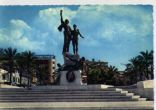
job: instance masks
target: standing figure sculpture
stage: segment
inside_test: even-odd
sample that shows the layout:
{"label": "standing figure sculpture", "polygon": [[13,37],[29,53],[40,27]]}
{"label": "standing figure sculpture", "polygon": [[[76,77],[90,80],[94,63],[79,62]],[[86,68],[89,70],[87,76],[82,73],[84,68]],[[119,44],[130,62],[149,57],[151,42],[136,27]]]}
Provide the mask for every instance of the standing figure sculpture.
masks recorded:
{"label": "standing figure sculpture", "polygon": [[64,42],[63,49],[62,53],[69,52],[69,47],[71,39],[71,31],[72,31],[69,25],[69,20],[67,19],[66,18],[64,22],[62,14],[63,10],[60,10],[61,24],[58,28],[59,31],[62,31],[62,28],[64,28]]}
{"label": "standing figure sculpture", "polygon": [[84,38],[79,31],[80,30],[76,28],[78,27],[74,24],[73,26],[72,35],[72,40],[73,50],[74,54],[78,54],[78,36],[79,34],[81,38]]}

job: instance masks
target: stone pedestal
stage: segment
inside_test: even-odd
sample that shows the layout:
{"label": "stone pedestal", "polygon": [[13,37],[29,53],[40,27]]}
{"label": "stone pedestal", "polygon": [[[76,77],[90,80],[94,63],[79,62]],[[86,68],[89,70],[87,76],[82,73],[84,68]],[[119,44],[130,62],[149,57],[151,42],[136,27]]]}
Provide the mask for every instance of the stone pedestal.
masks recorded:
{"label": "stone pedestal", "polygon": [[67,54],[63,55],[64,61],[64,65],[67,66],[72,66],[76,64],[76,61],[80,60],[79,59],[79,55],[73,55],[69,53],[65,53]]}
{"label": "stone pedestal", "polygon": [[68,77],[67,79],[68,75],[70,75],[69,71],[61,71],[60,85],[82,85],[82,82],[81,75],[80,71],[72,71],[71,75],[72,74],[73,74],[75,78],[73,80],[69,81],[68,82]]}
{"label": "stone pedestal", "polygon": [[79,55],[75,55],[68,53],[66,53],[63,55],[64,59],[64,64],[62,70],[60,72],[60,85],[82,85],[82,81],[81,74],[79,66]]}

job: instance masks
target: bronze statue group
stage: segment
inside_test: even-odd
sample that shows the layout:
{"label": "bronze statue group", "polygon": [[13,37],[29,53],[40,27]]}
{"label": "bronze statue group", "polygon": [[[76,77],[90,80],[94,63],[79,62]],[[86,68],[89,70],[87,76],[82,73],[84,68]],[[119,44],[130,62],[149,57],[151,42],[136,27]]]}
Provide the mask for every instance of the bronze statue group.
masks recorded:
{"label": "bronze statue group", "polygon": [[80,35],[81,38],[84,38],[81,34],[79,30],[78,28],[77,30],[77,25],[75,24],[73,25],[73,29],[71,29],[71,27],[69,25],[69,20],[67,19],[63,20],[63,18],[62,14],[63,10],[60,10],[61,24],[58,28],[58,29],[61,33],[62,29],[64,29],[64,42],[62,54],[67,53],[65,52],[69,52],[70,41],[71,42],[72,41],[73,48],[73,52],[74,54],[78,54],[78,36]]}
{"label": "bronze statue group", "polygon": [[[62,52],[64,59],[64,63],[63,65],[59,64],[57,64],[58,68],[58,73],[57,82],[61,81],[60,80],[61,75],[61,71],[67,71],[66,76],[66,78],[68,82],[72,82],[74,81],[76,77],[74,71],[79,71],[80,73],[79,69],[80,70],[82,71],[84,66],[85,61],[85,57],[79,58],[78,51],[78,36],[81,36],[79,37],[84,38],[81,34],[76,24],[73,25],[73,29],[71,28],[69,24],[69,20],[67,19],[63,20],[62,12],[64,11],[60,10],[60,13],[61,23],[58,28],[58,29],[61,33],[62,30],[64,30],[63,35],[64,33],[64,43]],[[70,43],[71,41],[73,46],[73,51],[74,55],[69,53],[69,49]]]}

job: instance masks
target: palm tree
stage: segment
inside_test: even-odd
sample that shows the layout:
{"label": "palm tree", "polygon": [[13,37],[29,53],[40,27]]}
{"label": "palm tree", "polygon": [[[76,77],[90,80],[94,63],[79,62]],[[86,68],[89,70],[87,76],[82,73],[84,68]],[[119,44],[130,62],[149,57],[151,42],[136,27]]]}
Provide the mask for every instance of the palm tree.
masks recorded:
{"label": "palm tree", "polygon": [[110,65],[109,68],[110,73],[111,72],[116,72],[114,73],[118,72],[118,70],[115,66]]}
{"label": "palm tree", "polygon": [[114,74],[118,73],[118,69],[114,66],[110,65],[112,66],[109,66],[108,70],[107,79],[111,80],[113,78]]}
{"label": "palm tree", "polygon": [[144,63],[142,59],[142,56],[140,55],[137,56],[138,63],[138,67],[139,79],[141,81],[147,78],[146,77],[146,76],[144,71],[145,67]]}
{"label": "palm tree", "polygon": [[4,54],[3,53],[3,49],[1,47],[0,49],[0,55]]}
{"label": "palm tree", "polygon": [[[142,60],[142,63],[145,75],[147,79],[150,79],[150,75],[152,80],[154,76],[153,73],[153,51],[149,52],[146,50],[147,51],[143,52],[144,51],[140,52],[139,58]],[[150,69],[150,70],[149,71],[149,69]]]}
{"label": "palm tree", "polygon": [[144,51],[146,52],[140,52],[140,55],[137,56],[132,58],[133,59],[128,60],[131,62],[127,64],[126,67],[125,72],[128,77],[129,75],[130,81],[131,79],[131,84],[136,83],[136,82],[141,80],[141,81],[146,79],[150,79],[150,76],[152,80],[154,78],[153,71],[153,51],[147,52],[149,51]]}
{"label": "palm tree", "polygon": [[153,64],[154,66],[153,61],[153,51],[150,51],[149,55],[149,59],[150,69],[151,79],[154,79],[154,69]]}
{"label": "palm tree", "polygon": [[126,68],[124,74],[129,80],[130,81],[126,83],[133,84],[136,82],[136,74],[133,64],[129,63],[127,65],[126,63]]}
{"label": "palm tree", "polygon": [[143,67],[142,61],[139,56],[137,56],[132,58],[128,61],[131,62],[127,64],[126,67],[127,67],[125,71],[128,75],[131,81],[131,84],[136,83],[138,81],[142,80],[143,79],[143,75],[144,75],[142,71],[143,71],[142,65]]}
{"label": "palm tree", "polygon": [[32,77],[32,73],[33,73],[35,66],[34,68],[35,64],[35,62],[36,56],[35,58],[35,53],[34,53],[30,51],[26,51],[22,53],[23,55],[25,64],[28,77],[28,86],[31,86]]}
{"label": "palm tree", "polygon": [[25,66],[24,63],[25,65],[24,58],[24,57],[22,53],[18,53],[16,57],[17,68],[19,72],[20,78],[20,86],[22,83],[22,74],[24,71]]}
{"label": "palm tree", "polygon": [[138,59],[138,57],[133,57],[133,58],[129,60],[131,62],[132,66],[132,71],[135,78],[134,77],[135,81],[136,83],[139,79],[139,68],[140,64],[139,66],[140,63]]}
{"label": "palm tree", "polygon": [[7,59],[8,71],[10,74],[10,85],[12,82],[12,74],[14,70],[15,60],[15,58],[17,54],[17,49],[14,49],[10,47],[6,49],[4,49],[4,56],[6,61]]}
{"label": "palm tree", "polygon": [[3,57],[4,51],[1,47],[0,50],[0,67],[3,59]]}
{"label": "palm tree", "polygon": [[119,73],[117,68],[114,66],[110,65],[108,68],[108,70],[106,78],[106,84],[115,85],[116,85],[117,81],[116,82],[115,76]]}

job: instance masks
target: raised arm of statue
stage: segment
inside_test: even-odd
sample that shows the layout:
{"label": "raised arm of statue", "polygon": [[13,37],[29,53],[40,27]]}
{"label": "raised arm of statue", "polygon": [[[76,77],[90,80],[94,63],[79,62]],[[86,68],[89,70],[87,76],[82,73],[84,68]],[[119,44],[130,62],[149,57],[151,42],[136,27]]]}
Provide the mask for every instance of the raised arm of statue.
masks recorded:
{"label": "raised arm of statue", "polygon": [[64,23],[62,14],[63,10],[60,10],[60,11],[61,23]]}
{"label": "raised arm of statue", "polygon": [[84,38],[80,32],[79,29],[77,30],[79,35],[80,35],[81,38]]}

